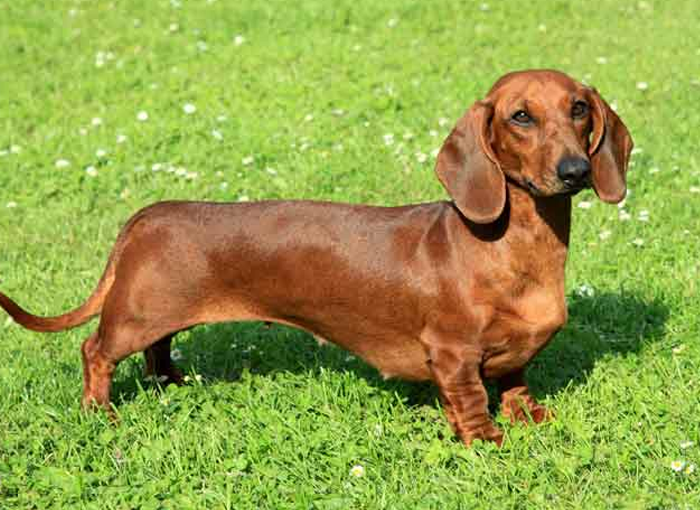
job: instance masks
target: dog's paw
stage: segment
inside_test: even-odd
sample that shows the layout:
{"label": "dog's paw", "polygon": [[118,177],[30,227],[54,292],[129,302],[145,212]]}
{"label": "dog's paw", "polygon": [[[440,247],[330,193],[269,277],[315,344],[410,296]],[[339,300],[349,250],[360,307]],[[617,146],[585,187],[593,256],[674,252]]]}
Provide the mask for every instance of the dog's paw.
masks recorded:
{"label": "dog's paw", "polygon": [[538,424],[543,422],[552,420],[554,417],[554,413],[546,407],[537,403],[530,395],[520,395],[502,402],[501,410],[504,416],[508,418],[512,423],[521,422],[526,424],[532,422]]}

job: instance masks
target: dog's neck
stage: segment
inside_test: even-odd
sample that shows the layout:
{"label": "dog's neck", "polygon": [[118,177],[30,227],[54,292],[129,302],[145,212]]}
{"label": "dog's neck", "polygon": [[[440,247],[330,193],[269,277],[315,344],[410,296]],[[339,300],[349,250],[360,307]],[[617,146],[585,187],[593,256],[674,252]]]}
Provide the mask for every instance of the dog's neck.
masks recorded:
{"label": "dog's neck", "polygon": [[526,243],[531,239],[539,243],[545,242],[555,248],[566,250],[568,246],[571,221],[571,197],[567,195],[559,195],[547,197],[537,197],[515,184],[508,182],[507,186],[509,210],[503,212],[508,225],[504,233],[504,237],[515,236],[515,240]]}
{"label": "dog's neck", "polygon": [[504,244],[506,248],[502,250],[491,250],[489,257],[497,257],[499,253],[512,253],[513,248],[521,255],[515,258],[507,257],[503,260],[510,265],[516,266],[519,273],[531,275],[536,278],[548,274],[562,281],[565,264],[567,258],[571,217],[571,197],[566,195],[547,197],[536,197],[517,185],[507,181],[507,192],[508,196],[503,213],[495,222],[488,224],[477,224],[461,218],[473,236],[489,245]]}

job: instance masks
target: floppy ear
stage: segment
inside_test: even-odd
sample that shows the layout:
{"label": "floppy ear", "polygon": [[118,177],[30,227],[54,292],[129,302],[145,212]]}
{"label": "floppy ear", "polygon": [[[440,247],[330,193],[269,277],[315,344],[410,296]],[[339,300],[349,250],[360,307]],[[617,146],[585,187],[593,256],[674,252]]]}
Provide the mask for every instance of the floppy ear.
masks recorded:
{"label": "floppy ear", "polygon": [[490,122],[493,115],[493,107],[489,104],[481,101],[474,104],[459,121],[445,141],[438,155],[435,170],[440,181],[464,216],[475,223],[485,224],[495,221],[502,213],[506,201],[505,178],[489,143]]}
{"label": "floppy ear", "polygon": [[600,199],[609,203],[618,203],[626,196],[626,176],[630,155],[633,145],[632,139],[625,125],[617,115],[601,97],[595,89],[590,89],[590,99],[592,107],[593,132],[589,150],[592,166],[592,182],[594,190]]}

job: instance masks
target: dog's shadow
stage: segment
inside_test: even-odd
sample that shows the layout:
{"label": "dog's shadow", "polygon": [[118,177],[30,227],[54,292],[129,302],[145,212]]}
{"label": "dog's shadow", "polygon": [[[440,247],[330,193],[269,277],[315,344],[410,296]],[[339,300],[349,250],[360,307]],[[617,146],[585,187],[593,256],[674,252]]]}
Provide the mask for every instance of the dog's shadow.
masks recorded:
{"label": "dog's shadow", "polygon": [[[392,392],[409,406],[435,405],[439,397],[435,385],[383,379],[377,371],[350,353],[330,344],[321,346],[307,333],[283,326],[258,323],[232,323],[202,326],[180,334],[172,347],[179,368],[192,377],[199,373],[205,382],[229,381],[235,383],[245,372],[260,376],[269,376],[279,372],[305,373],[313,377],[321,375],[322,370],[353,373],[381,391]],[[601,293],[582,295],[573,293],[568,297],[569,323],[533,361],[526,376],[532,392],[537,397],[554,395],[571,385],[585,384],[589,374],[599,360],[642,350],[646,344],[662,339],[669,309],[659,301],[648,302],[630,293]],[[141,361],[128,364],[127,372],[118,377],[112,389],[116,402],[132,400],[139,390],[142,367]],[[497,407],[496,399],[492,398],[492,411]],[[495,396],[491,386],[491,397]]]}
{"label": "dog's shadow", "polygon": [[591,289],[587,289],[585,294],[574,292],[568,296],[569,321],[567,325],[532,362],[528,370],[528,382],[534,396],[555,395],[568,386],[584,384],[596,364],[611,356],[620,356],[641,352],[647,345],[661,340],[665,334],[665,326],[669,313],[668,307],[660,300],[646,301],[631,293],[596,293]]}

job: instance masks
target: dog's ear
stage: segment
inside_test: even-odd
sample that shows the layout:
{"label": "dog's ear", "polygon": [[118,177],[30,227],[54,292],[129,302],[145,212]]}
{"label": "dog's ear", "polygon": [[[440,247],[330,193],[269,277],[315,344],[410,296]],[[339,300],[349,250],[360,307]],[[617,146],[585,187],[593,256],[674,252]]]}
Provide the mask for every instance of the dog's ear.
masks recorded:
{"label": "dog's ear", "polygon": [[626,176],[630,155],[633,145],[632,139],[626,127],[620,118],[601,97],[595,89],[589,89],[589,95],[592,111],[593,128],[589,150],[592,166],[592,182],[594,190],[600,199],[609,203],[618,203],[626,196]]}
{"label": "dog's ear", "polygon": [[505,178],[500,168],[489,142],[490,125],[493,114],[493,107],[489,103],[480,101],[474,104],[459,121],[445,141],[438,155],[435,170],[440,181],[464,216],[475,223],[485,224],[495,221],[502,213],[506,199]]}

